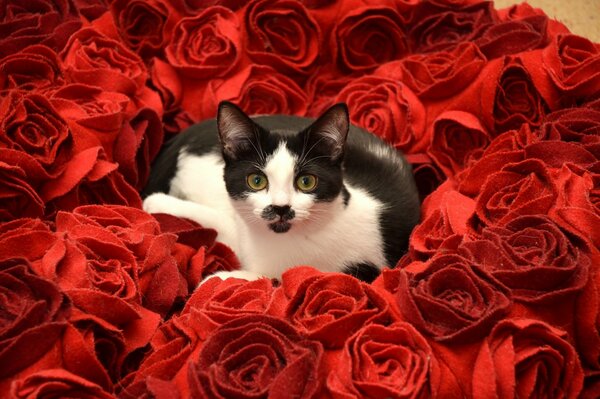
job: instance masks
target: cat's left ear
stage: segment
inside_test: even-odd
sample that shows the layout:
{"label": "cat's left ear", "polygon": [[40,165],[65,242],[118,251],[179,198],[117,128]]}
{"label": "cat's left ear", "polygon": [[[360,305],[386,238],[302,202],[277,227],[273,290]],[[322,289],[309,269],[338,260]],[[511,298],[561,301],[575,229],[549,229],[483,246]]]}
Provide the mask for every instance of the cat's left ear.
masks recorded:
{"label": "cat's left ear", "polygon": [[252,142],[257,138],[256,126],[252,120],[238,107],[232,103],[227,101],[223,101],[219,104],[217,116],[217,127],[223,151],[224,156],[230,159],[237,159],[241,153],[252,148]]}
{"label": "cat's left ear", "polygon": [[343,103],[339,103],[332,106],[319,117],[308,129],[309,141],[316,145],[323,146],[331,156],[331,160],[334,162],[341,160],[346,142],[350,124],[347,105]]}

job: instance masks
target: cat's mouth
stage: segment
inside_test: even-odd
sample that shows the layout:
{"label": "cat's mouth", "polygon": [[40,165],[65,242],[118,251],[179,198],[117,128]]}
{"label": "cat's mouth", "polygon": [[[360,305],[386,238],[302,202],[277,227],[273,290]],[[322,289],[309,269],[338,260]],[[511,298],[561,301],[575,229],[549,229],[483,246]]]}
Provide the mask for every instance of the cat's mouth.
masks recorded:
{"label": "cat's mouth", "polygon": [[273,232],[278,233],[284,233],[290,230],[290,229],[292,225],[288,221],[283,218],[278,218],[280,219],[276,221],[268,224],[269,227]]}

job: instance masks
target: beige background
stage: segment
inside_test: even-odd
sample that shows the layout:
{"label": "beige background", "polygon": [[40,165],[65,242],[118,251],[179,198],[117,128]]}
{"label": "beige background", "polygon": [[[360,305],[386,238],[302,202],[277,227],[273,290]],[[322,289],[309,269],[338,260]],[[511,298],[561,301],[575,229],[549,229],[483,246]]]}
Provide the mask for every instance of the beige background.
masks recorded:
{"label": "beige background", "polygon": [[[529,0],[528,3],[534,7],[541,8],[550,17],[558,20],[563,23],[574,33],[588,38],[596,42],[600,42],[600,0]],[[503,8],[512,5],[521,3],[523,1],[507,0],[495,0],[494,2],[497,9]]]}

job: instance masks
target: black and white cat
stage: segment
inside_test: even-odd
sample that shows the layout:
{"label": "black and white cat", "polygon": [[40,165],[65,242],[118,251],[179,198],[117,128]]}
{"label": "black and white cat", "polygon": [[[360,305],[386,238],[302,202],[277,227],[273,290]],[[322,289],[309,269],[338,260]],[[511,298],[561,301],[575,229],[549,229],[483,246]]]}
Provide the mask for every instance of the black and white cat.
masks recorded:
{"label": "black and white cat", "polygon": [[190,219],[218,231],[218,239],[231,247],[239,257],[242,265],[242,271],[217,273],[222,279],[231,276],[252,280],[262,276],[277,278],[287,269],[296,265],[311,265],[323,271],[343,271],[367,281],[373,280],[384,266],[393,267],[407,248],[409,234],[419,220],[419,199],[410,166],[400,153],[377,137],[349,124],[348,109],[344,104],[334,105],[317,119],[281,115],[249,117],[233,103],[223,102],[219,105],[217,118],[191,126],[168,143],[153,165],[150,180],[144,192],[144,209],[151,213],[166,213]]}

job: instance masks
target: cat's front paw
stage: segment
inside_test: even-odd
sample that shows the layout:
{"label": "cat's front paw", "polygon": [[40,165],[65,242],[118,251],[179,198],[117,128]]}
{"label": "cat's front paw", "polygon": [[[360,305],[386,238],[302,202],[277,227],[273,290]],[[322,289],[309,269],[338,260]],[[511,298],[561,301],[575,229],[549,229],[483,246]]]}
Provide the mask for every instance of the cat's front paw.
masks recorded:
{"label": "cat's front paw", "polygon": [[172,202],[173,197],[163,193],[156,193],[147,197],[143,202],[143,210],[150,214],[157,213],[171,213],[173,206]]}
{"label": "cat's front paw", "polygon": [[236,278],[251,281],[257,280],[261,278],[266,278],[266,277],[256,273],[248,271],[240,270],[236,270],[234,271],[220,271],[205,277],[199,284],[198,286],[203,284],[210,279],[214,277],[218,277],[222,280],[226,280],[228,278]]}

